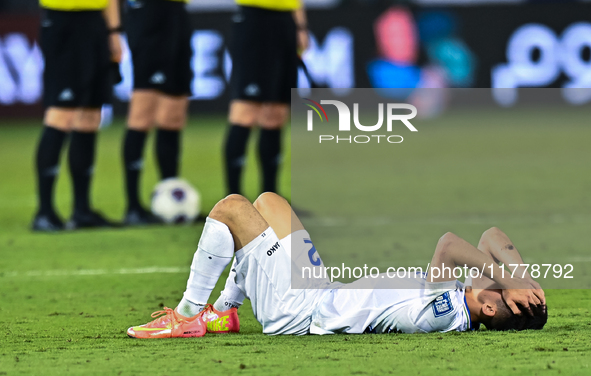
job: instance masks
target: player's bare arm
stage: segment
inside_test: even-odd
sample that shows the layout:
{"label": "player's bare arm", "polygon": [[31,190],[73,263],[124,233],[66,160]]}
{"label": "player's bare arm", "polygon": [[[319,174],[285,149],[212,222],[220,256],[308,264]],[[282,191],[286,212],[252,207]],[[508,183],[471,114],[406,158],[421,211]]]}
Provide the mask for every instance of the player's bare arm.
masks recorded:
{"label": "player's bare arm", "polygon": [[[541,300],[534,294],[534,290],[529,283],[521,280],[511,278],[511,273],[503,273],[503,267],[497,264],[491,255],[480,251],[465,240],[451,233],[447,233],[440,238],[430,265],[441,270],[445,267],[467,266],[469,268],[477,268],[482,271],[484,275],[500,285],[502,289],[503,298],[507,304],[515,314],[520,314],[521,312],[517,305],[519,305],[531,315],[533,314],[529,305],[537,306],[542,304]],[[435,282],[449,281],[455,279],[452,275],[444,273],[439,273],[436,277],[433,273],[427,280]]]}
{"label": "player's bare arm", "polygon": [[[484,232],[478,244],[478,249],[492,257],[498,263],[505,265],[520,265],[515,271],[518,275],[523,276],[523,279],[529,283],[534,290],[534,293],[543,304],[546,304],[544,292],[538,282],[533,279],[528,271],[521,266],[525,263],[518,250],[509,237],[497,227],[492,227]],[[475,285],[484,282],[475,280]]]}

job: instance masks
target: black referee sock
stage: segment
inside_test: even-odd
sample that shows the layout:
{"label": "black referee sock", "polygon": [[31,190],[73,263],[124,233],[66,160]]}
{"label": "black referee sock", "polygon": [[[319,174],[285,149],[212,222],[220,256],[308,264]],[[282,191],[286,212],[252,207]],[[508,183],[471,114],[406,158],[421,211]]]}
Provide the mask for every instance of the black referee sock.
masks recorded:
{"label": "black referee sock", "polygon": [[279,165],[281,161],[281,129],[261,129],[259,143],[259,154],[263,176],[263,192],[276,192],[277,176]]}
{"label": "black referee sock", "polygon": [[90,211],[90,184],[92,176],[94,172],[94,165],[96,138],[96,132],[85,132],[71,131],[71,140],[69,150],[69,166],[72,177],[74,193],[74,213],[84,213]]}
{"label": "black referee sock", "polygon": [[170,130],[158,129],[156,137],[156,154],[162,180],[169,178],[178,176],[180,147],[180,131],[176,130]]}
{"label": "black referee sock", "polygon": [[59,171],[59,159],[64,142],[67,136],[67,133],[49,126],[44,126],[37,151],[36,160],[36,167],[38,183],[39,207],[39,214],[46,215],[54,214],[53,201],[53,194],[55,183],[55,179]]}
{"label": "black referee sock", "polygon": [[250,128],[231,124],[227,133],[224,153],[226,170],[226,178],[228,193],[231,194],[241,194],[241,178],[243,167],[245,163],[245,159],[246,147],[250,132]]}
{"label": "black referee sock", "polygon": [[143,167],[143,154],[147,133],[147,132],[128,129],[125,136],[123,148],[123,155],[126,185],[126,191],[128,206],[128,210],[139,209],[141,208],[139,197],[139,180],[141,171]]}

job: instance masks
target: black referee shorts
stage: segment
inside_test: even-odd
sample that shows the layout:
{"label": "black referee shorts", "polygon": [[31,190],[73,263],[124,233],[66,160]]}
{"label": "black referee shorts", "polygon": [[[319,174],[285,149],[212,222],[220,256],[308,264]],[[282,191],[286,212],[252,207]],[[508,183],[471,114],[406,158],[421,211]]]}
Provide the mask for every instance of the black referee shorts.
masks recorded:
{"label": "black referee shorts", "polygon": [[193,76],[191,65],[192,52],[191,39],[192,35],[188,13],[183,2],[163,0],[134,0],[127,2],[126,27],[128,42],[132,55],[134,75],[134,89],[153,89],[172,96],[191,95],[191,83]]}
{"label": "black referee shorts", "polygon": [[110,53],[108,45],[108,32],[101,11],[66,11],[44,10],[41,25],[41,46],[45,61],[45,68],[43,76],[44,90],[44,106],[49,107],[78,108],[99,108],[104,104],[110,102],[112,82],[109,69],[110,61]]}
{"label": "black referee shorts", "polygon": [[259,8],[241,6],[233,18],[233,39],[231,49],[233,63],[231,83],[232,99],[239,99],[260,102],[271,102],[290,103],[290,89],[297,87],[297,32],[295,23],[291,12],[275,11]]}

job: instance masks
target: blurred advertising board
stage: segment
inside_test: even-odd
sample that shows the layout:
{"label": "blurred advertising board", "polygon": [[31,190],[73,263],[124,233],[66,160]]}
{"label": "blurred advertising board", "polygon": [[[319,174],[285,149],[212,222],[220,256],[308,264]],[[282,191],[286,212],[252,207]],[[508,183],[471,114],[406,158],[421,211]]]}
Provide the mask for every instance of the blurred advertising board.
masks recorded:
{"label": "blurred advertising board", "polygon": [[[520,6],[488,6],[468,7],[464,6],[440,8],[420,7],[414,8],[392,7],[370,16],[373,27],[363,38],[374,41],[373,45],[356,43],[355,55],[362,66],[356,69],[357,87],[484,87],[516,89],[520,87],[591,88],[591,23],[586,15],[591,11],[591,4],[574,3],[531,4]],[[573,104],[587,103],[591,97],[565,95],[565,100]],[[504,105],[512,105],[517,98],[516,92],[512,99],[508,96],[498,102]],[[361,31],[355,31],[354,36],[359,40]],[[374,57],[367,56],[374,53]]]}
{"label": "blurred advertising board", "polygon": [[[540,4],[495,2],[468,6],[459,0],[441,7],[415,5],[416,1],[410,5],[391,5],[384,2],[348,2],[340,6],[309,6],[308,16],[311,33],[310,47],[303,57],[309,76],[300,71],[299,87],[310,87],[310,76],[317,87],[342,88],[342,94],[352,87],[435,88],[455,87],[514,88],[515,93],[498,98],[498,103],[508,106],[518,100],[517,87],[591,88],[591,6],[590,2],[544,3]],[[21,114],[24,108],[27,115],[39,110],[42,90],[41,77],[43,62],[36,40],[38,19],[34,17],[11,17],[0,18],[0,116]],[[226,111],[229,98],[229,80],[232,68],[231,43],[232,10],[202,11],[195,8],[191,15],[194,30],[191,43],[194,49],[191,111]],[[116,114],[124,112],[133,84],[131,57],[126,48],[121,66],[123,82],[114,88]],[[580,104],[591,101],[584,90],[574,97],[564,94],[565,102]],[[318,0],[316,5],[336,3],[326,0]]]}
{"label": "blurred advertising board", "polygon": [[[237,7],[235,0],[190,0],[188,4],[188,10],[192,12],[228,11],[234,11]],[[304,5],[306,9],[329,8],[338,6],[341,2],[341,0],[304,0]]]}
{"label": "blurred advertising board", "polygon": [[38,115],[42,113],[41,99],[42,95],[42,88],[43,58],[38,42],[39,17],[28,15],[18,15],[0,14],[0,119],[6,116],[25,116]]}

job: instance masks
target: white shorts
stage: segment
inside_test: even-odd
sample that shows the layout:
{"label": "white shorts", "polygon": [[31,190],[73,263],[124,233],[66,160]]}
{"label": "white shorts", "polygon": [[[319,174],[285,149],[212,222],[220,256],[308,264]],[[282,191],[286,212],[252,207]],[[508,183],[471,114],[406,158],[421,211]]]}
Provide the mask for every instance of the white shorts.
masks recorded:
{"label": "white shorts", "polygon": [[[304,230],[298,231],[280,240],[271,228],[269,228],[243,248],[236,252],[236,284],[251,302],[255,317],[263,327],[263,333],[272,335],[283,334],[292,334],[301,335],[309,333],[312,314],[322,299],[330,290],[330,283],[326,280],[316,280],[311,282],[307,288],[297,289],[291,289],[291,282],[292,268],[301,268],[301,264],[307,262],[312,246],[308,233]],[[319,259],[314,257],[313,261],[317,263]],[[292,260],[292,244],[294,251]]]}

